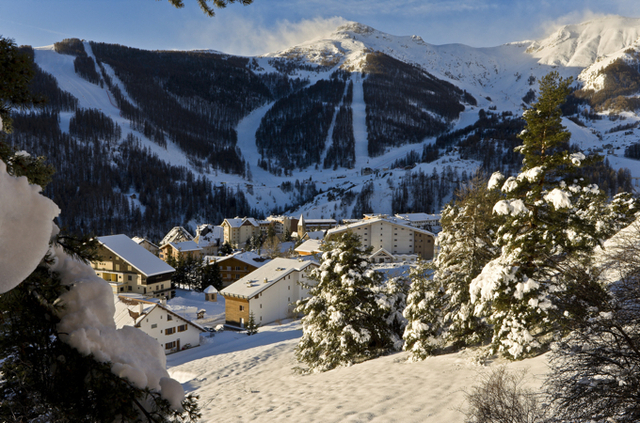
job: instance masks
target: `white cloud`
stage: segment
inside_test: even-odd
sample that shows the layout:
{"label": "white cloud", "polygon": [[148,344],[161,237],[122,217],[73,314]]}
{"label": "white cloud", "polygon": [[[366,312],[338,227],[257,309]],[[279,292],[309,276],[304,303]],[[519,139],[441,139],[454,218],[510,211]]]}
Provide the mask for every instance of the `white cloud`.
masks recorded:
{"label": "white cloud", "polygon": [[[282,50],[295,45],[327,35],[347,21],[340,17],[304,19],[297,22],[286,20],[278,21],[275,25],[268,27],[244,18],[234,17],[221,22],[216,22],[215,26],[208,26],[199,31],[198,44],[203,48],[218,50],[228,53],[251,56]],[[188,30],[188,37],[193,41],[194,30],[192,26]]]}

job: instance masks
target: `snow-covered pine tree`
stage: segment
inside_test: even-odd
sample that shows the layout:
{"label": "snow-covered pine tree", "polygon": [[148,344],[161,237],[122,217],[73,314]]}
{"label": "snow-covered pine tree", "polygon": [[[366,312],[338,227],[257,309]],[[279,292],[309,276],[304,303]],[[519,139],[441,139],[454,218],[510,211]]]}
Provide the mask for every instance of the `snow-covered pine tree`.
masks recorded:
{"label": "snow-covered pine tree", "polygon": [[346,366],[379,356],[392,348],[393,344],[385,318],[385,311],[377,302],[376,289],[380,284],[380,275],[375,273],[366,257],[368,252],[362,249],[358,236],[352,233],[346,233],[336,240],[327,244],[321,259],[321,266],[310,273],[310,278],[314,281],[308,286],[310,297],[299,302],[296,311],[304,314],[302,321],[303,334],[296,348],[295,353],[297,360],[309,367],[303,371],[316,372],[326,371],[339,366]]}
{"label": "snow-covered pine tree", "polygon": [[[610,231],[607,224],[597,219],[605,208],[603,195],[596,185],[589,185],[579,175],[579,168],[588,161],[582,153],[569,151],[570,133],[562,126],[560,108],[570,91],[571,79],[564,79],[555,71],[540,80],[539,100],[523,114],[527,125],[520,136],[524,143],[516,149],[524,155],[522,170],[519,175],[506,179],[500,188],[506,199],[496,202],[493,212],[505,217],[505,222],[497,231],[497,243],[501,248],[500,255],[485,265],[480,275],[473,280],[470,287],[471,301],[476,302],[475,315],[488,315],[493,326],[493,347],[510,358],[518,358],[537,349],[550,340],[554,332],[560,329],[570,313],[587,309],[590,301],[597,301],[597,295],[591,294],[600,288],[583,272],[580,278],[574,278],[572,270],[579,269],[576,260],[587,260],[589,253]],[[497,186],[503,178],[498,174],[493,174],[489,187]]]}
{"label": "snow-covered pine tree", "polygon": [[436,349],[442,347],[442,316],[443,294],[441,285],[435,283],[429,275],[432,269],[431,264],[420,260],[416,266],[411,268],[410,273],[411,284],[407,299],[407,304],[403,313],[407,321],[403,336],[404,343],[403,350],[410,352],[409,361],[416,361],[423,360]]}
{"label": "snow-covered pine tree", "polygon": [[[411,361],[423,359],[434,350],[448,343],[457,348],[478,343],[487,337],[488,327],[482,318],[473,314],[473,306],[470,302],[469,287],[471,282],[480,272],[486,263],[496,256],[497,250],[493,245],[493,236],[501,217],[492,214],[492,207],[501,195],[495,190],[488,190],[486,178],[478,174],[456,193],[456,199],[442,210],[441,221],[442,230],[438,237],[439,254],[433,264],[420,263],[411,273],[412,285],[404,315],[409,321],[404,335],[405,349],[412,352]],[[432,278],[427,275],[428,269],[434,269]]]}
{"label": "snow-covered pine tree", "polygon": [[437,238],[440,250],[435,262],[434,284],[442,286],[445,299],[443,303],[444,340],[457,348],[479,343],[487,337],[488,327],[483,316],[474,315],[469,292],[470,283],[482,270],[485,265],[497,255],[497,249],[494,245],[494,235],[502,220],[501,216],[492,213],[492,206],[500,197],[500,192],[488,189],[486,177],[477,173],[471,180],[456,193],[456,203],[448,206],[442,213],[442,230]]}

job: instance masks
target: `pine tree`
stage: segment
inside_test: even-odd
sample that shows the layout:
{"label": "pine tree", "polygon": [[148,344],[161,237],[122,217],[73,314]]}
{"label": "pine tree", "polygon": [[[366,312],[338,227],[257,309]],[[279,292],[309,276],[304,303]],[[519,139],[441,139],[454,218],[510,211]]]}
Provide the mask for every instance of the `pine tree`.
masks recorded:
{"label": "pine tree", "polygon": [[440,250],[435,262],[434,283],[442,287],[445,299],[443,303],[444,340],[457,348],[480,343],[487,335],[488,328],[484,320],[484,316],[475,316],[470,299],[469,288],[471,282],[481,271],[486,264],[497,255],[497,250],[494,246],[493,235],[499,226],[500,216],[492,214],[492,206],[500,197],[498,191],[487,189],[487,181],[482,174],[478,174],[456,193],[456,203],[448,206],[443,210],[441,222],[442,230],[439,234],[438,241]]}
{"label": "pine tree", "polygon": [[257,334],[260,325],[255,321],[255,316],[253,312],[250,312],[250,315],[249,320],[245,326],[247,335],[249,336]]}
{"label": "pine tree", "polygon": [[376,290],[381,285],[380,276],[372,270],[366,256],[368,252],[362,249],[357,235],[347,232],[334,242],[327,244],[323,253],[320,267],[311,272],[310,277],[316,283],[308,286],[310,297],[302,300],[295,310],[304,314],[302,321],[303,334],[296,348],[295,354],[297,359],[308,367],[307,371],[319,372],[329,370],[339,366],[346,366],[379,356],[394,347],[385,318],[385,311],[376,300]]}
{"label": "pine tree", "polygon": [[[500,255],[485,266],[479,276],[472,281],[470,290],[472,303],[476,301],[475,315],[488,315],[490,323],[494,324],[492,342],[495,349],[513,359],[538,350],[551,340],[555,333],[563,328],[569,314],[578,313],[597,303],[597,295],[591,295],[599,288],[584,272],[577,279],[575,271],[588,263],[589,253],[610,230],[603,224],[598,224],[598,217],[604,208],[604,196],[597,186],[588,184],[579,174],[580,167],[589,161],[581,152],[570,152],[569,145],[570,133],[562,126],[560,107],[569,93],[571,80],[561,78],[555,71],[540,80],[539,100],[523,114],[527,127],[520,135],[523,145],[515,149],[524,155],[522,170],[518,176],[506,179],[500,188],[506,198],[497,202],[493,209],[494,213],[504,216],[505,221],[495,233]],[[490,185],[497,186],[501,175],[493,174]]]}
{"label": "pine tree", "polygon": [[443,297],[442,286],[434,282],[431,277],[432,265],[421,261],[416,266],[411,268],[410,274],[411,284],[407,299],[407,304],[403,314],[408,321],[403,336],[404,343],[403,350],[410,352],[409,361],[417,361],[422,360],[442,346],[442,337],[443,321],[442,317]]}

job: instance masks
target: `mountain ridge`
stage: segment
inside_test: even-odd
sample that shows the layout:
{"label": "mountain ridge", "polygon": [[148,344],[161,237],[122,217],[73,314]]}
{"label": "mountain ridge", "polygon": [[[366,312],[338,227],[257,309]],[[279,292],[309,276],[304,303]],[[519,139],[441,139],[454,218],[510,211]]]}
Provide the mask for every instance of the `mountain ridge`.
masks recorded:
{"label": "mountain ridge", "polygon": [[[520,41],[487,48],[475,48],[459,44],[431,45],[417,36],[394,36],[352,21],[323,36],[281,51],[254,57],[238,57],[211,51],[153,52],[86,41],[81,49],[94,61],[99,83],[89,81],[74,70],[75,57],[57,53],[54,48],[35,49],[35,62],[58,81],[61,88],[78,99],[78,107],[99,110],[122,128],[122,139],[103,149],[113,163],[121,163],[119,149],[144,149],[176,169],[183,168],[217,187],[244,195],[247,204],[235,210],[254,210],[264,214],[285,212],[316,217],[357,217],[360,212],[438,211],[456,187],[478,167],[500,165],[506,173],[518,167],[518,159],[510,151],[517,140],[519,111],[535,98],[536,80],[553,69],[565,77],[576,77],[584,86],[602,76],[597,69],[626,55],[625,50],[638,47],[635,38],[640,19],[610,18],[583,26],[566,26],[540,41]],[[586,119],[580,113],[595,116],[583,99],[574,104],[574,116],[565,123],[575,134],[575,142],[584,149],[599,151],[628,147],[635,141],[630,134],[616,138],[606,134],[618,124]],[[212,214],[185,204],[163,218],[169,227],[218,219],[224,209]],[[119,189],[128,199],[129,207],[145,214],[154,194],[140,191],[141,187],[122,185]],[[180,113],[214,120],[210,132],[179,120],[166,127],[167,121]],[[215,128],[227,128],[234,132],[221,141],[228,158],[214,156],[202,149],[217,145]],[[635,162],[612,154],[610,160],[614,168],[631,167],[633,176],[640,176]],[[59,110],[60,129],[65,134],[77,112]],[[190,151],[179,143],[178,135],[200,136],[197,128],[203,135]],[[571,63],[591,57],[605,57],[583,68],[548,63]],[[157,64],[140,71],[130,65],[143,56]],[[304,126],[321,119],[325,119],[321,129],[304,132]],[[633,112],[619,115],[631,124],[639,119]],[[154,110],[162,101],[172,105],[173,110]],[[91,221],[91,216],[75,216],[67,221]],[[288,148],[284,148],[285,133],[293,134]],[[157,93],[151,103],[141,92]],[[187,180],[176,179],[173,183],[178,190]],[[378,151],[370,149],[375,139],[381,141]],[[236,100],[256,98],[242,107]],[[315,150],[305,150],[314,136]],[[431,192],[430,196],[416,195],[420,190]],[[260,144],[256,135],[265,126]],[[233,116],[225,103],[237,108]],[[158,112],[164,113],[162,120],[152,118]],[[112,228],[119,233],[133,228]],[[493,148],[493,159],[484,150]],[[626,26],[612,29],[622,21]],[[332,77],[336,85],[329,89]],[[150,208],[164,207],[162,202]]]}

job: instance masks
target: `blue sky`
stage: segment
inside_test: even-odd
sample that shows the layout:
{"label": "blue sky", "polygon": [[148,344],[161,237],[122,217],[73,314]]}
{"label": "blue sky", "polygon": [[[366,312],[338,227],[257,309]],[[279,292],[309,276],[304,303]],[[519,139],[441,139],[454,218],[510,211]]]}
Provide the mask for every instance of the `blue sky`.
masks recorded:
{"label": "blue sky", "polygon": [[282,49],[329,32],[343,21],[357,21],[394,35],[418,35],[431,44],[461,43],[476,47],[494,46],[507,42],[540,38],[559,24],[580,22],[601,14],[617,14],[629,17],[640,17],[640,3],[636,0],[566,0],[545,1],[493,0],[256,0],[249,6],[233,5],[217,11],[215,18],[208,18],[200,10],[195,0],[185,0],[185,9],[176,9],[164,0],[0,0],[0,35],[14,39],[20,45],[44,46],[71,37],[118,44],[147,49],[212,49],[234,54],[254,55]]}

